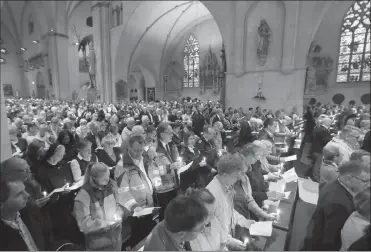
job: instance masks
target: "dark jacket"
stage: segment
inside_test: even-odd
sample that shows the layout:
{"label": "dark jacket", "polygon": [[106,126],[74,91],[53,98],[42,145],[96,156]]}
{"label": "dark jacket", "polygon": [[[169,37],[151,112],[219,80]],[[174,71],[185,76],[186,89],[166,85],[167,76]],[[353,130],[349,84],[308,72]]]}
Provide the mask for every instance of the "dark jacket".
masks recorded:
{"label": "dark jacket", "polygon": [[195,147],[196,148],[200,151],[202,158],[204,157],[206,158],[206,162],[210,167],[215,168],[219,159],[216,149],[213,147],[212,143],[208,142],[202,135],[201,138],[196,142]]}
{"label": "dark jacket", "polygon": [[197,188],[205,188],[210,182],[213,178],[212,168],[208,165],[203,167],[199,166],[199,164],[203,158],[201,155],[200,151],[194,148],[194,153],[191,152],[188,147],[184,147],[182,150],[180,155],[182,156],[184,162],[187,164],[193,161],[193,163],[190,168],[186,171],[180,174],[180,187],[184,192],[188,187]]}
{"label": "dark jacket", "polygon": [[196,134],[200,134],[203,130],[203,128],[205,124],[205,118],[201,113],[197,112],[195,112],[192,116],[192,123],[193,129]]}
{"label": "dark jacket", "polygon": [[352,195],[342,186],[337,179],[326,184],[321,190],[319,195],[317,207],[312,217],[307,229],[307,236],[304,242],[304,250],[321,251],[335,251],[341,249],[341,229],[348,218],[355,209]]}
{"label": "dark jacket", "polygon": [[324,147],[332,138],[331,134],[329,130],[322,126],[318,127],[316,127],[313,132],[312,143],[312,150],[311,148],[312,153],[322,153]]}
{"label": "dark jacket", "polygon": [[180,251],[180,249],[176,244],[176,242],[172,240],[165,229],[165,226],[163,221],[156,225],[156,226],[152,231],[150,236],[148,237],[144,246],[144,251]]}
{"label": "dark jacket", "polygon": [[[55,243],[50,224],[46,220],[41,213],[37,207],[33,207],[30,205],[25,206],[27,207],[20,211],[21,218],[24,223],[28,229],[37,247],[40,251],[51,250],[55,250]],[[0,221],[0,251],[28,251],[28,248],[22,237],[18,231],[5,224],[3,221]]]}
{"label": "dark jacket", "polygon": [[[26,140],[23,138],[18,138],[18,142],[15,145],[20,149],[21,153],[25,153],[25,152],[27,149],[28,145],[27,140]],[[16,148],[15,148],[12,143],[11,146],[12,153],[13,155],[16,151]]]}
{"label": "dark jacket", "polygon": [[366,231],[365,235],[360,238],[353,243],[349,248],[348,251],[371,251],[371,239],[370,224]]}
{"label": "dark jacket", "polygon": [[370,131],[368,131],[365,136],[364,139],[361,149],[365,150],[366,151],[370,152],[371,147],[370,136]]}
{"label": "dark jacket", "polygon": [[267,193],[269,189],[268,184],[268,183],[264,181],[264,175],[268,173],[262,170],[260,161],[258,161],[250,167],[252,167],[252,169],[246,173],[250,181],[252,191],[252,195],[254,199],[259,206],[260,207],[262,207],[263,203],[263,201],[267,199]]}
{"label": "dark jacket", "polygon": [[248,143],[250,143],[254,141],[255,140],[253,135],[252,134],[252,130],[249,124],[246,120],[242,120],[244,121],[241,121],[240,126],[241,127],[238,142],[238,146],[241,147]]}

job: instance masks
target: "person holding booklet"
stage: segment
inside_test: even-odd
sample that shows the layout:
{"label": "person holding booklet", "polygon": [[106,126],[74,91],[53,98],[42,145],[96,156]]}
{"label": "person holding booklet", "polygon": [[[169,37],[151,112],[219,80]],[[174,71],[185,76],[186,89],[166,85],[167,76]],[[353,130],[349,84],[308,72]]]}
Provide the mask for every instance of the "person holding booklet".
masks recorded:
{"label": "person holding booklet", "polygon": [[[132,213],[141,211],[146,208],[153,207],[154,203],[153,193],[154,193],[152,182],[148,175],[149,162],[144,162],[143,156],[145,141],[143,137],[139,136],[131,136],[129,139],[128,149],[123,153],[122,164],[120,163],[116,167],[114,176],[118,186],[118,202]],[[132,247],[149,234],[155,225],[152,219],[152,215],[150,214],[139,217],[129,217],[128,221],[131,227],[131,236],[126,245]]]}
{"label": "person holding booklet", "polygon": [[180,187],[183,192],[185,192],[187,188],[191,187],[194,188],[202,188],[206,187],[213,177],[213,168],[208,165],[206,161],[206,157],[202,155],[200,151],[194,146],[197,140],[197,136],[192,132],[184,133],[184,141],[185,147],[181,150],[181,155],[185,163],[188,164],[193,161],[191,167],[186,171],[180,174]]}

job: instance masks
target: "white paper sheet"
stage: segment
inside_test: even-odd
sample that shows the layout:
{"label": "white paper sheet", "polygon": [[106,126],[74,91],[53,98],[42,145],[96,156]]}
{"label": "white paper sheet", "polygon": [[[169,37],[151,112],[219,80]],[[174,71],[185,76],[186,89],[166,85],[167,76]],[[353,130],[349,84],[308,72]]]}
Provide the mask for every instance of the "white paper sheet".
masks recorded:
{"label": "white paper sheet", "polygon": [[177,170],[178,174],[179,176],[180,174],[180,173],[184,172],[190,168],[193,163],[193,161],[188,164],[182,167]]}
{"label": "white paper sheet", "polygon": [[282,177],[286,182],[287,183],[298,180],[299,177],[297,175],[295,171],[295,168],[293,168],[287,171],[283,174],[281,175]]}
{"label": "white paper sheet", "polygon": [[263,236],[270,237],[272,233],[272,221],[265,221],[261,222],[256,222],[250,226],[249,230],[251,235],[254,236]]}
{"label": "white paper sheet", "polygon": [[144,246],[143,246],[137,251],[143,251],[144,250]]}
{"label": "white paper sheet", "polygon": [[282,179],[275,182],[270,182],[269,185],[269,191],[274,191],[281,192],[283,193],[285,189],[286,185],[286,181]]}
{"label": "white paper sheet", "polygon": [[285,199],[289,199],[289,197],[291,193],[291,191],[287,191],[289,192],[284,192],[285,194]]}
{"label": "white paper sheet", "polygon": [[60,188],[55,189],[50,193],[45,197],[50,197],[55,193],[57,193],[65,191],[65,187]]}
{"label": "white paper sheet", "polygon": [[293,156],[284,157],[286,163],[287,162],[297,160],[297,156],[295,155],[291,155]]}
{"label": "white paper sheet", "polygon": [[298,182],[299,196],[302,200],[308,203],[312,204],[317,205],[318,197],[319,196],[318,191],[318,183],[312,181],[308,179],[304,179],[300,178]]}
{"label": "white paper sheet", "polygon": [[277,207],[279,206],[280,202],[280,200],[275,201],[269,200],[264,200],[263,204],[268,206],[268,209],[270,205]]}
{"label": "white paper sheet", "polygon": [[161,208],[159,207],[152,207],[148,208],[144,208],[142,211],[136,212],[133,213],[133,217],[138,217],[147,215],[151,214],[154,209]]}

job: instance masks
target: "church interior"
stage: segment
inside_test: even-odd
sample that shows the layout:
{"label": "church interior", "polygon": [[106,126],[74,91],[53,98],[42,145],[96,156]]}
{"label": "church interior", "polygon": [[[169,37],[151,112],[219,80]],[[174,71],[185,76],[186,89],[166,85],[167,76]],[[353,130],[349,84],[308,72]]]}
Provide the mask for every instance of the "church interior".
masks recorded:
{"label": "church interior", "polygon": [[[169,231],[165,220],[171,202],[167,191],[145,207],[160,208],[159,220],[144,236],[134,242],[124,237],[126,220],[110,229],[94,238],[78,219],[84,210],[75,210],[85,184],[75,193],[76,198],[67,215],[77,222],[71,244],[79,244],[77,237],[85,237],[85,250],[105,250],[97,241],[104,243],[108,237],[120,245],[107,250],[240,250],[268,250],[275,251],[356,249],[349,240],[346,247],[339,228],[337,237],[328,235],[332,229],[316,226],[323,239],[307,237],[315,215],[326,214],[321,199],[322,183],[313,170],[324,166],[328,152],[341,151],[335,139],[357,132],[357,140],[343,145],[350,147],[347,162],[331,160],[341,177],[348,166],[357,165],[358,176],[345,172],[349,179],[353,175],[370,189],[370,168],[360,172],[370,154],[358,153],[369,140],[370,118],[370,1],[109,1],[105,0],[17,1],[1,0],[0,68],[1,84],[1,133],[0,174],[10,167],[12,157],[22,157],[34,171],[28,153],[34,137],[47,144],[43,155],[55,147],[55,155],[63,145],[67,156],[69,145],[63,143],[63,134],[72,141],[72,135],[85,140],[73,146],[76,153],[67,163],[83,162],[81,148],[92,145],[91,156],[104,163],[99,157],[99,149],[105,150],[104,142],[113,134],[119,136],[115,146],[119,152],[112,153],[114,164],[108,165],[111,179],[117,181],[118,163],[125,167],[125,158],[132,159],[129,164],[138,168],[138,174],[148,173],[144,157],[136,164],[134,144],[143,144],[134,137],[134,126],[143,125],[141,135],[146,143],[148,135],[153,134],[156,143],[162,143],[168,124],[174,135],[182,135],[177,146],[178,161],[171,155],[169,164],[160,166],[174,173],[175,185],[181,180],[180,171],[173,168],[173,164],[184,161],[184,146],[194,136],[186,130],[192,129],[196,137],[195,150],[199,143],[207,145],[209,135],[215,135],[210,142],[219,163],[209,164],[210,150],[199,153],[201,167],[209,167],[214,179],[206,187],[214,195],[214,182],[221,173],[223,161],[230,154],[235,163],[243,151],[261,147],[256,141],[273,137],[264,131],[271,126],[274,138],[272,150],[288,146],[271,164],[280,165],[277,175],[285,184],[270,180],[272,172],[259,176],[268,191],[286,193],[277,203],[277,196],[268,196],[260,205],[254,193],[254,178],[246,177],[252,185],[242,189],[251,193],[257,209],[253,211],[250,202],[248,218],[242,214],[243,226],[236,237],[227,231],[226,246],[204,246]],[[21,239],[24,247],[6,241],[1,238],[0,250],[40,250],[39,240]],[[130,205],[137,195],[124,203],[134,221],[130,225],[144,227],[156,218],[134,218],[135,214],[148,208]],[[35,173],[48,200],[54,192],[60,205],[71,200],[67,195],[48,188],[45,178]],[[256,232],[266,234],[254,236],[250,227],[262,220],[257,213],[263,215],[270,228],[256,227]],[[41,203],[40,211],[55,213],[61,207],[56,203]],[[160,228],[170,233],[168,242],[162,248],[155,239],[161,236]],[[163,152],[172,154],[172,145],[165,143],[163,147],[155,149],[154,160]],[[156,194],[155,182],[143,175],[143,183],[154,184],[144,188]],[[55,135],[54,140],[40,140],[44,125],[48,126],[47,137]],[[370,215],[357,226],[369,227],[365,237],[370,237]],[[0,232],[14,227],[2,216]],[[102,121],[105,126],[105,136],[93,131]],[[249,128],[248,141],[241,144],[245,128]],[[252,159],[260,160],[257,151],[251,159],[243,158],[241,162],[248,162]],[[230,116],[229,126],[216,122]],[[42,167],[59,165],[36,160]],[[84,129],[88,132],[82,137],[81,120],[85,121]],[[201,227],[203,233],[213,221],[209,221]],[[347,127],[347,120],[352,120],[357,127]],[[231,223],[242,220],[234,216],[235,206]],[[5,200],[1,199],[0,210],[6,207]],[[116,228],[120,228],[119,238],[114,238]],[[197,130],[199,117],[205,119]],[[319,128],[329,133],[314,133]],[[190,237],[193,229],[183,231]],[[79,250],[79,247],[67,247],[67,250]],[[55,120],[58,130],[51,129]],[[132,237],[138,230],[131,227]],[[142,146],[147,154],[151,148]],[[72,179],[67,186],[78,183]],[[194,199],[202,192],[192,193]],[[27,147],[18,146],[23,140]],[[316,135],[321,137],[316,146]],[[124,169],[120,179],[127,175]],[[251,225],[252,216],[258,216]],[[129,127],[132,120],[137,125]],[[95,127],[95,115],[99,122]],[[35,125],[35,133],[29,133]],[[187,169],[195,162],[193,158]],[[153,227],[152,236],[147,236]],[[44,247],[51,251],[56,248]]]}

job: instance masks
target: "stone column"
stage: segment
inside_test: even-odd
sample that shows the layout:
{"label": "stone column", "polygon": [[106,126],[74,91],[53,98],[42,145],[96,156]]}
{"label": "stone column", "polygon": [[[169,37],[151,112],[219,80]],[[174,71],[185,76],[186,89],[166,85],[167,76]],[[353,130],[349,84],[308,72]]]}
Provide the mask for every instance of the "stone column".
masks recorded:
{"label": "stone column", "polygon": [[110,10],[110,1],[93,1],[91,6],[93,17],[93,35],[94,47],[96,54],[96,83],[100,93],[101,97],[101,101],[106,102],[111,102],[115,100],[112,90],[113,82],[112,84],[111,65],[111,58],[110,29],[111,25]]}
{"label": "stone column", "polygon": [[1,104],[1,124],[1,141],[0,162],[1,162],[13,156],[12,155],[12,154],[10,146],[10,142],[8,125],[5,107],[5,100],[2,86],[1,89],[1,98],[0,96]]}
{"label": "stone column", "polygon": [[49,65],[51,69],[52,76],[52,80],[55,99],[68,100],[72,100],[72,91],[70,87],[69,74],[69,63],[68,59],[69,39],[67,35],[56,32],[52,30],[43,36],[44,42],[47,43],[48,51],[48,55]]}

